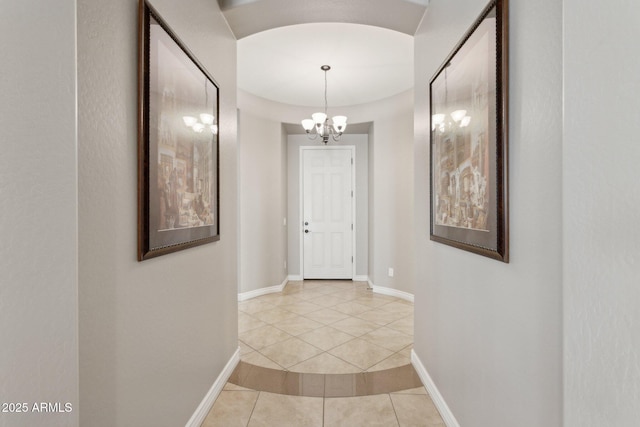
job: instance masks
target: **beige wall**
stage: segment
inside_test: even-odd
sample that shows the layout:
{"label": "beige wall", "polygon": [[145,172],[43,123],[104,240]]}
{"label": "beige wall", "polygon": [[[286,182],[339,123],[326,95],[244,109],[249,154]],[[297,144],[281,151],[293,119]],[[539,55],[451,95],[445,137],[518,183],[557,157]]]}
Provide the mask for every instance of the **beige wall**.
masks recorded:
{"label": "beige wall", "polygon": [[[373,142],[370,144],[372,153],[369,172],[370,190],[373,195],[370,206],[371,219],[369,277],[373,284],[413,294],[415,281],[414,270],[415,266],[414,245],[413,182],[413,118],[411,107],[412,97],[407,97],[408,104],[402,108],[383,108],[374,121],[370,135]],[[393,277],[389,277],[389,268],[393,269]]]}
{"label": "beige wall", "polygon": [[510,263],[506,264],[429,240],[429,135],[428,86],[431,76],[487,3],[483,0],[433,0],[415,39],[416,92],[415,115],[415,223],[416,241],[415,349],[461,426],[489,426],[552,427],[562,425],[562,96],[562,3],[552,0],[510,2],[510,105],[509,109]]}
{"label": "beige wall", "polygon": [[88,426],[178,426],[187,422],[237,347],[237,246],[236,43],[220,13],[216,2],[197,0],[185,2],[154,0],[153,5],[220,85],[220,241],[142,262],[136,262],[137,210],[136,71],[138,2],[134,0],[80,0],[78,4],[79,236],[80,380],[80,424]]}
{"label": "beige wall", "polygon": [[[0,403],[27,403],[28,413],[0,413],[0,426],[23,427],[47,427],[78,426],[78,420],[77,237],[76,91],[75,24],[75,1],[44,2],[33,0],[1,3],[0,10],[0,121],[2,154],[0,158],[0,234],[2,243],[0,247]],[[72,413],[43,414],[31,412],[35,402],[71,403]]]}
{"label": "beige wall", "polygon": [[286,195],[287,175],[286,150],[282,126],[279,122],[261,118],[241,109],[239,113],[239,155],[240,233],[240,283],[238,291],[244,293],[281,284],[288,274],[284,264],[287,259],[287,228],[283,222],[286,215]]}
{"label": "beige wall", "polygon": [[565,427],[636,426],[640,417],[640,309],[640,228],[637,224],[640,210],[640,192],[637,188],[640,124],[640,59],[637,53],[637,41],[640,37],[640,9],[637,4],[619,0],[607,2],[606,7],[595,1],[564,0],[564,101],[563,188],[564,283]]}
{"label": "beige wall", "polygon": [[[357,167],[357,171],[367,170],[368,180],[366,184],[367,196],[357,199],[360,211],[368,210],[366,218],[358,221],[357,260],[357,275],[369,276],[375,285],[410,293],[414,293],[413,216],[413,164],[411,160],[413,153],[413,91],[407,91],[395,96],[364,105],[340,107],[340,112],[348,116],[350,123],[373,123],[366,143],[356,142],[362,152],[366,149],[367,155],[358,161],[367,161]],[[298,155],[290,151],[304,142],[309,143],[304,135],[289,135],[288,179],[289,219],[288,259],[289,275],[300,275],[299,256],[299,239],[295,229],[299,208],[296,189],[298,181]],[[265,120],[281,123],[299,123],[300,118],[312,114],[314,107],[298,107],[274,102],[257,97],[240,90],[238,100],[241,109]],[[394,278],[388,277],[388,267],[394,268]],[[349,144],[349,134],[341,143]],[[363,243],[367,245],[365,251],[360,247]],[[364,181],[358,187],[363,189]],[[367,233],[366,242],[362,237]],[[352,135],[357,138],[363,135]]]}

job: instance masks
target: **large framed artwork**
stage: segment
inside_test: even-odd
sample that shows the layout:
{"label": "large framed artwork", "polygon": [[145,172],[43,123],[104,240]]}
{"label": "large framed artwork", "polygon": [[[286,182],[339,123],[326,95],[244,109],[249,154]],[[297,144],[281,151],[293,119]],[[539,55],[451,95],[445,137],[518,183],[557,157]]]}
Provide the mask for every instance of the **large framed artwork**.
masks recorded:
{"label": "large framed artwork", "polygon": [[219,149],[218,134],[219,88],[213,79],[148,2],[140,0],[139,11],[138,117],[138,257],[139,261],[219,240]]}
{"label": "large framed artwork", "polygon": [[508,155],[507,151],[508,39],[508,0],[493,0],[487,6],[465,35],[449,55],[430,81],[430,143],[431,219],[430,236],[432,240],[499,260],[508,262]]}

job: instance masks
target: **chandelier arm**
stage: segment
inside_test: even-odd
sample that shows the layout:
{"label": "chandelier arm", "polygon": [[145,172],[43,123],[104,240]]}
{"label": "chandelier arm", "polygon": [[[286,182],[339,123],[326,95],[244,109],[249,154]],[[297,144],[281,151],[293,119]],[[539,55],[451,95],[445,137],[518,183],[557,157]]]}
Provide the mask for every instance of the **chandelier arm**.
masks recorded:
{"label": "chandelier arm", "polygon": [[318,133],[307,132],[307,137],[311,140],[316,140],[318,136]]}

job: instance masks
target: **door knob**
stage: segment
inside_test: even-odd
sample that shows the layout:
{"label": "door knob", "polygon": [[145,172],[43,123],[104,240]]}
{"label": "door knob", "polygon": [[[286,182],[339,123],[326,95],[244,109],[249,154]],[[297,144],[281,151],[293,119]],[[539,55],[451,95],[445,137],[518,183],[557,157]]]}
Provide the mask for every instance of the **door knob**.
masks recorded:
{"label": "door knob", "polygon": [[309,233],[309,230],[307,229],[304,230],[305,233]]}
{"label": "door knob", "polygon": [[304,225],[307,226],[308,224],[308,222],[304,222]]}

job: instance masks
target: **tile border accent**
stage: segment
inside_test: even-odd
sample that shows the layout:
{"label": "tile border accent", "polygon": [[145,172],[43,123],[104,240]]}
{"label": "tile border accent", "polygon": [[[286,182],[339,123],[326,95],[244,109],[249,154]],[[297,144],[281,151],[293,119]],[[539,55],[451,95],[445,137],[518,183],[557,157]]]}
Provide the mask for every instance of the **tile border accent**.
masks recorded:
{"label": "tile border accent", "polygon": [[414,302],[414,295],[410,293],[398,290],[392,288],[374,285],[370,278],[367,281],[369,285],[373,290],[373,292],[380,294],[385,295],[396,297],[407,301]]}
{"label": "tile border accent", "polygon": [[279,286],[277,285],[269,287],[262,288],[242,293],[238,293],[238,300],[239,302],[247,300],[268,294],[273,293],[282,292],[290,279],[287,275]]}
{"label": "tile border accent", "polygon": [[189,420],[184,427],[200,427],[209,413],[215,401],[223,389],[227,381],[237,366],[240,362],[240,348],[238,347],[221,372]]}
{"label": "tile border accent", "polygon": [[434,381],[433,381],[425,367],[413,349],[411,351],[411,358],[412,364],[440,414],[447,427],[461,427],[439,391]]}
{"label": "tile border accent", "polygon": [[268,368],[241,361],[237,366],[228,380],[232,384],[254,390],[293,396],[318,397],[328,398],[366,396],[402,391],[424,386],[414,367],[410,364],[384,370],[346,374],[326,374],[302,373]]}

